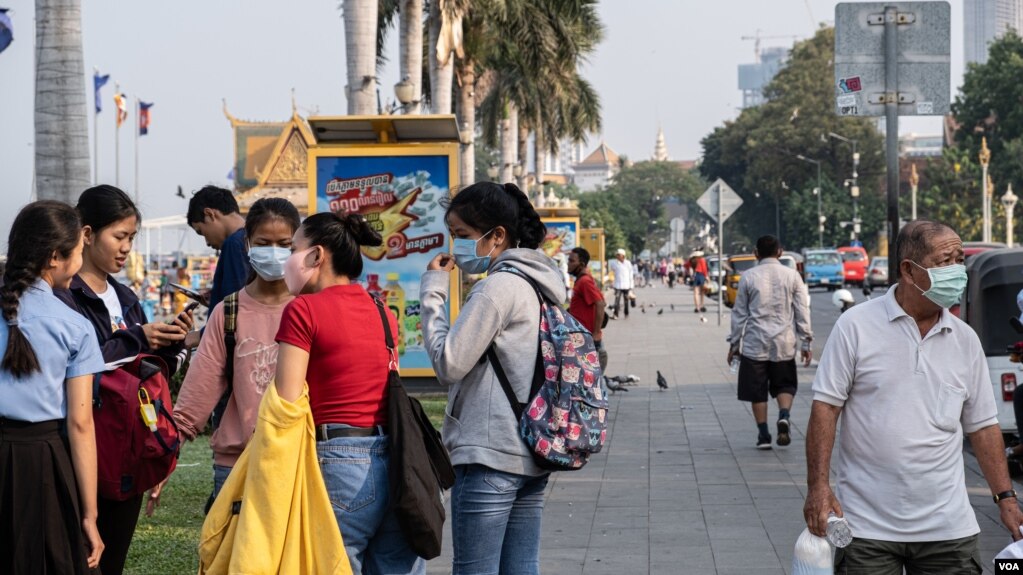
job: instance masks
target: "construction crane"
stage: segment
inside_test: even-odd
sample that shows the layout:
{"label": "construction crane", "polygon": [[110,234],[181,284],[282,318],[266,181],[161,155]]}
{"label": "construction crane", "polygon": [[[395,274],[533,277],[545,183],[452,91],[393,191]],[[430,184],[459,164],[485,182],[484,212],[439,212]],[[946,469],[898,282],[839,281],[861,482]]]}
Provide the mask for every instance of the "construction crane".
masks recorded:
{"label": "construction crane", "polygon": [[745,41],[754,40],[755,60],[756,64],[761,62],[761,41],[767,39],[767,40],[774,39],[790,39],[794,42],[800,38],[796,35],[781,35],[763,36],[759,28],[753,36],[742,36],[741,40]]}

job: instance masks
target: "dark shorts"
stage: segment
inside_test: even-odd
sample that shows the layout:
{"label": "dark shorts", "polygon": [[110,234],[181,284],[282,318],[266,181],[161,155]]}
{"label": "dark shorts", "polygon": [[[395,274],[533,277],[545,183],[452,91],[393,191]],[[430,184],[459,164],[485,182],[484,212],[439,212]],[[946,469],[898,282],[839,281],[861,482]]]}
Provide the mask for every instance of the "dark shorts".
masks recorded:
{"label": "dark shorts", "polygon": [[982,571],[977,535],[948,541],[903,543],[854,538],[847,548],[836,550],[834,574],[839,575],[902,575],[904,568],[906,575],[940,574],[945,575],[980,575]]}
{"label": "dark shorts", "polygon": [[797,390],[796,359],[779,362],[759,361],[740,356],[740,365],[738,375],[738,400],[756,403],[767,402],[769,393],[772,398],[783,393],[795,395]]}
{"label": "dark shorts", "polygon": [[696,272],[693,277],[693,285],[699,287],[704,285],[706,281],[706,277],[702,273]]}

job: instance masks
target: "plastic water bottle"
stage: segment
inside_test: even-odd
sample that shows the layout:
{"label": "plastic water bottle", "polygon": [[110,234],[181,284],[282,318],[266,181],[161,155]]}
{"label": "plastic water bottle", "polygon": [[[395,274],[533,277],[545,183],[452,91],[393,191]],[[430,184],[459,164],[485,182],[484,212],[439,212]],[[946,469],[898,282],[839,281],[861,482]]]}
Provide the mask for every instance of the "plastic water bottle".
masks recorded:
{"label": "plastic water bottle", "polygon": [[849,545],[852,539],[852,535],[847,520],[843,517],[838,517],[832,512],[829,514],[826,533],[826,538],[835,548],[843,548]]}
{"label": "plastic water bottle", "polygon": [[731,374],[738,374],[740,361],[738,357],[734,357],[730,363],[730,370]]}

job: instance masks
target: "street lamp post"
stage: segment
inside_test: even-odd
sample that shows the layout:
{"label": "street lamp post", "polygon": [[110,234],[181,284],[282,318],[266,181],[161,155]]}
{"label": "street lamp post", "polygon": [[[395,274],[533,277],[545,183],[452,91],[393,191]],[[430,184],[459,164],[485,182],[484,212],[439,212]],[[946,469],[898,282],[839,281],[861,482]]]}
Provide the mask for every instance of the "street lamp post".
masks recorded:
{"label": "street lamp post", "polygon": [[1013,235],[1013,216],[1014,208],[1019,198],[1013,193],[1011,183],[1010,183],[1005,194],[1001,198],[1001,203],[1005,209],[1006,217],[1006,245],[1011,248],[1014,240]]}
{"label": "street lamp post", "polygon": [[818,214],[818,247],[823,248],[823,226],[826,219],[823,215],[822,210],[821,166],[821,160],[812,159],[800,154],[796,156],[796,158],[809,163],[815,164],[817,169],[817,186],[814,192],[817,194]]}
{"label": "street lamp post", "polygon": [[418,106],[419,100],[416,99],[415,86],[411,81],[409,76],[405,76],[399,83],[395,84],[394,89],[396,97],[401,105],[401,110],[403,114],[408,113],[412,110],[412,106]]}
{"label": "street lamp post", "polygon": [[991,234],[989,200],[988,168],[991,157],[991,153],[986,143],[986,136],[982,140],[982,146],[978,156],[982,167],[982,180],[981,184],[982,200],[982,241],[987,242],[991,241],[990,232]]}
{"label": "street lamp post", "polygon": [[911,220],[917,220],[917,194],[919,181],[919,177],[915,163],[911,165],[911,173],[910,177],[911,191]]}
{"label": "street lamp post", "polygon": [[[775,195],[775,219],[776,237],[781,241],[780,226],[780,192],[776,190]],[[781,185],[781,189],[788,190],[789,188],[786,182],[782,180]]]}
{"label": "street lamp post", "polygon": [[853,239],[857,241],[860,230],[860,221],[858,217],[858,199],[859,195],[858,180],[858,167],[860,156],[857,150],[857,141],[853,139],[845,137],[830,131],[827,135],[831,138],[837,139],[851,145],[853,153],[852,158],[853,162],[852,179],[852,185],[850,191],[852,197],[853,211]]}

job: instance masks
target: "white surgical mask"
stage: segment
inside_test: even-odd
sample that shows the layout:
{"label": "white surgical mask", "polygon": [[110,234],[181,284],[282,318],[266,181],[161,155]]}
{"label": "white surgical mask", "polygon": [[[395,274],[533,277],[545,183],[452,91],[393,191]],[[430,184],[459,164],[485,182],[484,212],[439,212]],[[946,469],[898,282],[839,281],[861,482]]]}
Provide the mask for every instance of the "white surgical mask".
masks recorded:
{"label": "white surgical mask", "polygon": [[250,263],[256,273],[265,281],[277,281],[284,278],[284,265],[291,254],[290,249],[274,246],[256,246],[250,248],[248,254]]}

